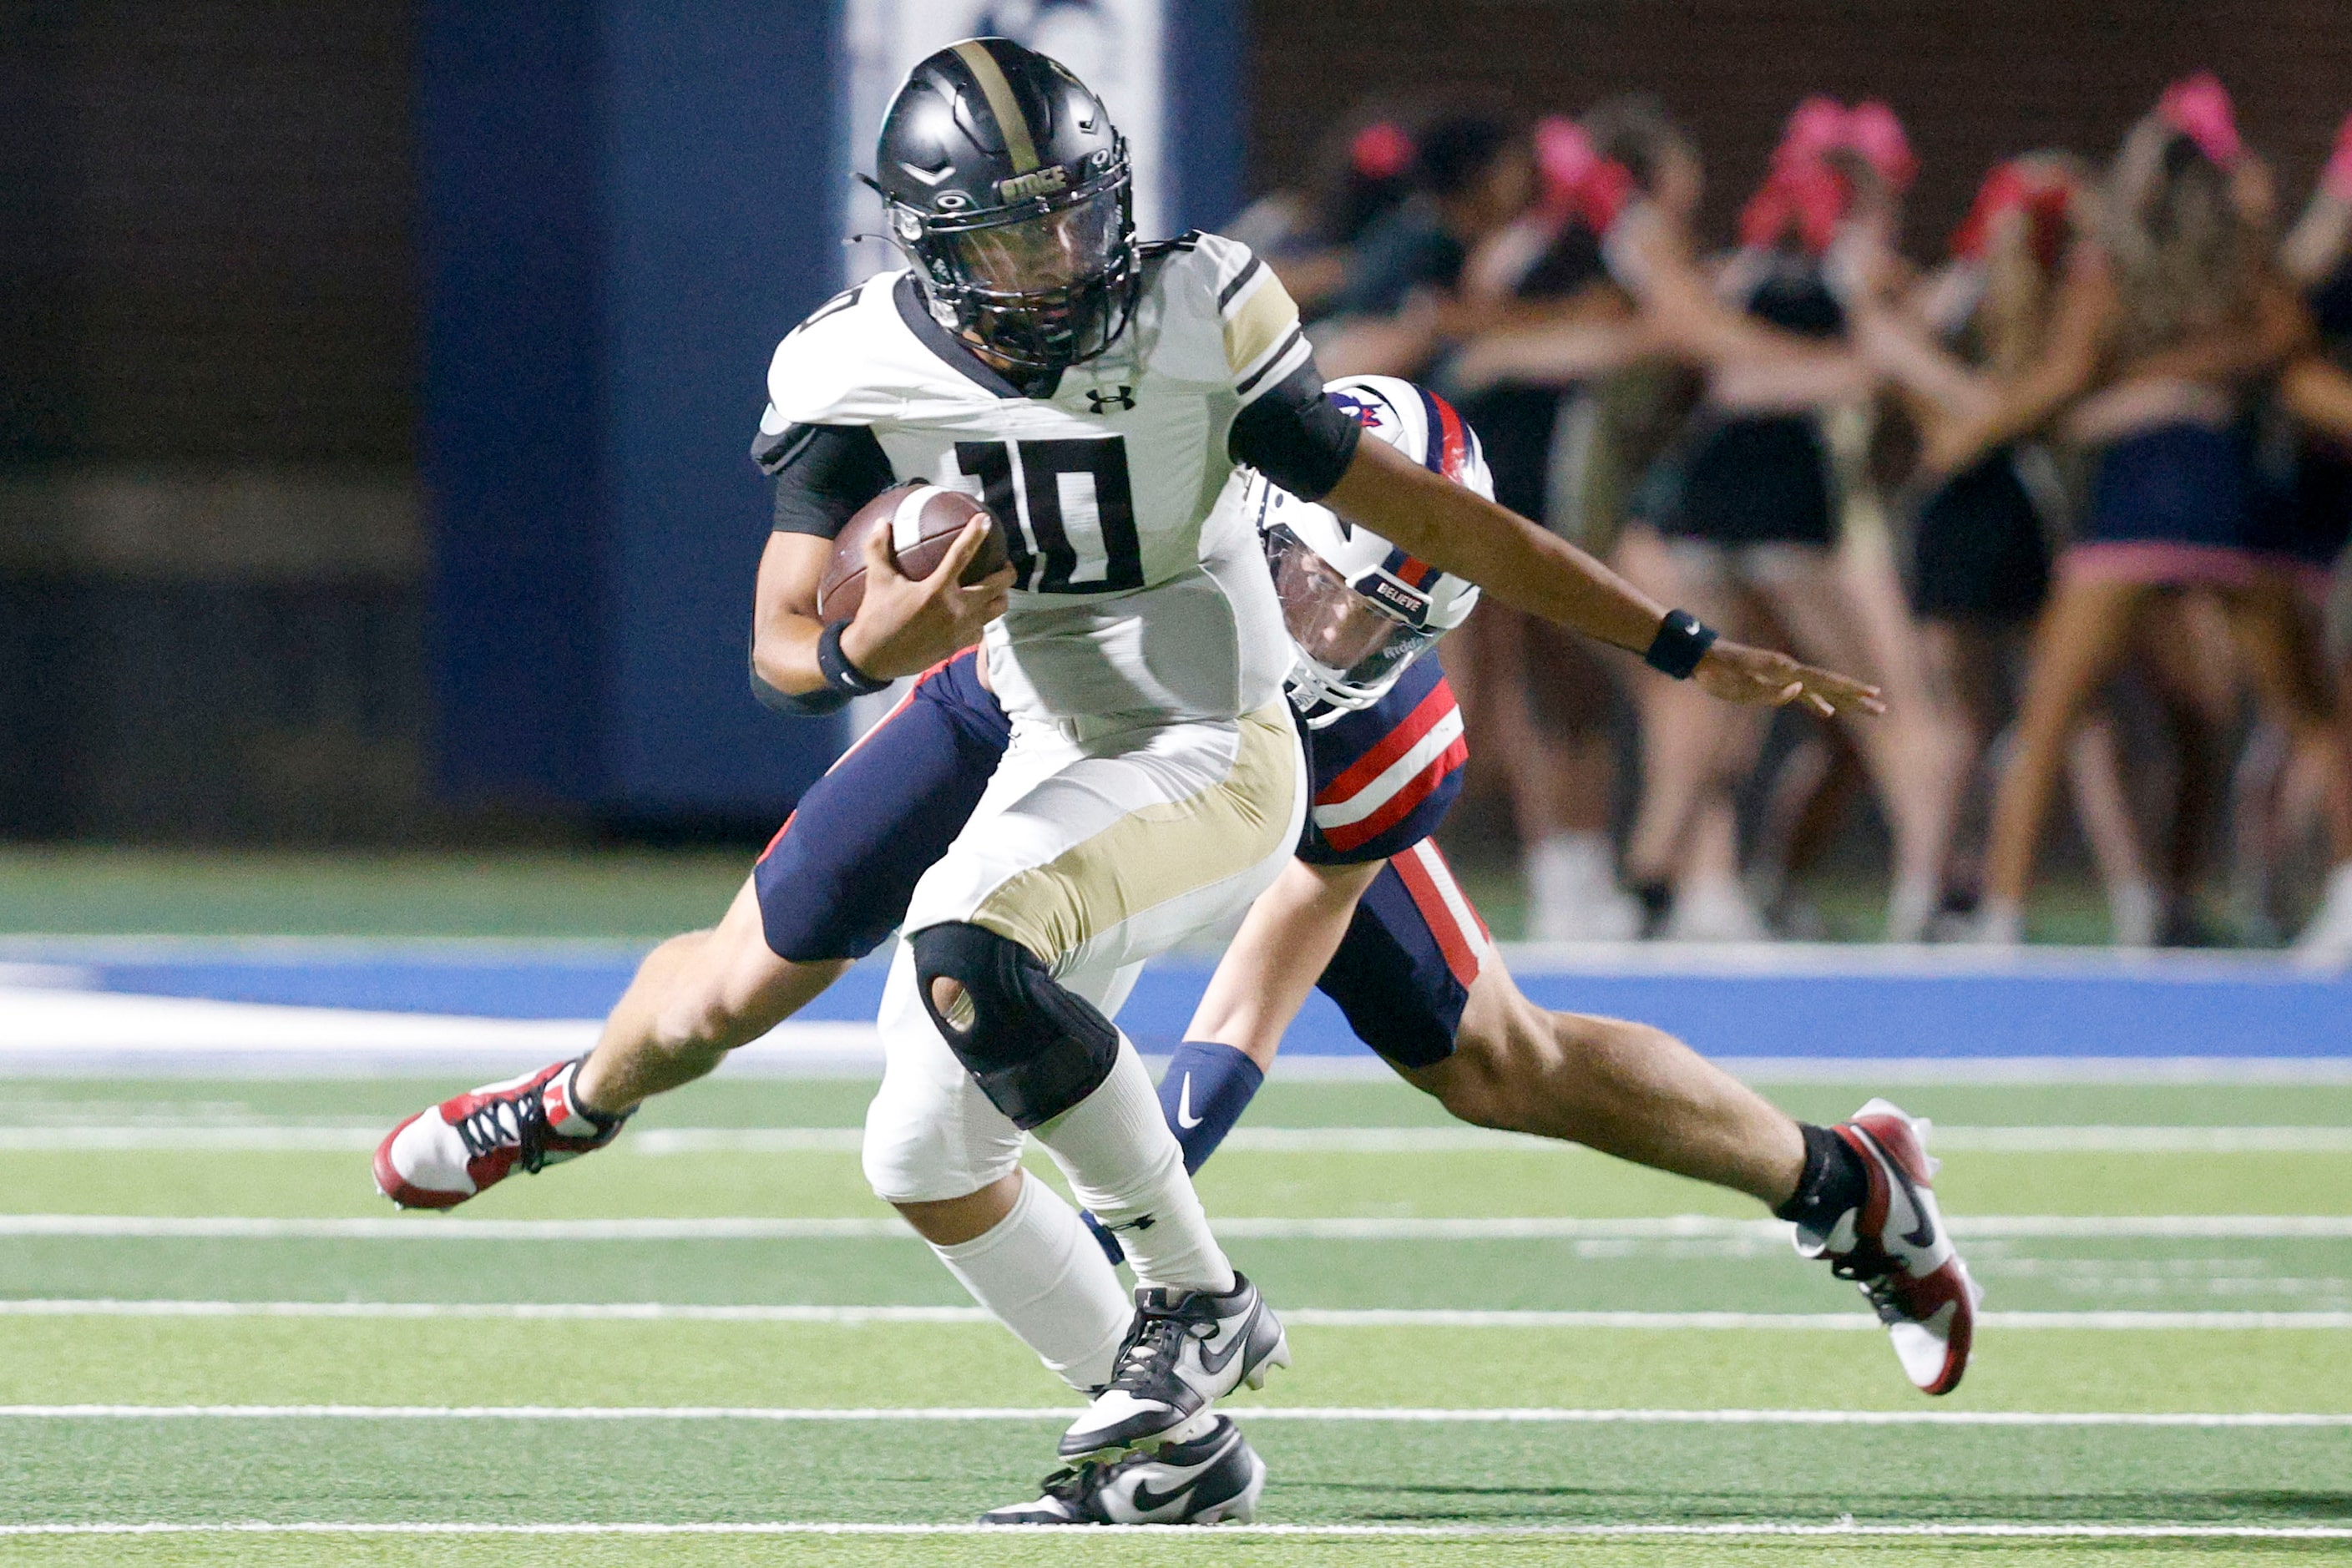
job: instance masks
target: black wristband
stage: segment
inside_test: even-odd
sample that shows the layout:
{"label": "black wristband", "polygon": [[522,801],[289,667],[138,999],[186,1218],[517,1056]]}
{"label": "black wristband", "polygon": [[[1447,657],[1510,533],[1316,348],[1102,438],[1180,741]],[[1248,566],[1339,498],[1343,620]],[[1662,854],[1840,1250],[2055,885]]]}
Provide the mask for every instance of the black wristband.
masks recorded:
{"label": "black wristband", "polygon": [[860,671],[849,659],[842,648],[841,640],[849,621],[844,619],[828,624],[822,632],[817,646],[817,658],[820,669],[829,689],[848,697],[869,695],[886,689],[893,683],[889,680],[874,679]]}
{"label": "black wristband", "polygon": [[1678,680],[1691,677],[1711,646],[1717,641],[1718,634],[1685,610],[1668,611],[1643,658],[1648,666]]}

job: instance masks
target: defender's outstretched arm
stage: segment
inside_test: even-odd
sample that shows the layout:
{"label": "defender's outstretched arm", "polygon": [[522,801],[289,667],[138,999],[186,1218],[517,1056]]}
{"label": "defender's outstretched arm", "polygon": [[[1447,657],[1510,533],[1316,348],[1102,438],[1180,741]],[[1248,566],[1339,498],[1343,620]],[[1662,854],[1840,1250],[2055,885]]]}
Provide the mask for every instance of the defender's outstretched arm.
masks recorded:
{"label": "defender's outstretched arm", "polygon": [[[1500,601],[1639,655],[1651,649],[1667,622],[1667,611],[1595,558],[1525,519],[1427,468],[1382,441],[1362,441],[1324,504],[1419,558],[1475,582]],[[1780,705],[1801,700],[1823,716],[1852,709],[1883,711],[1878,689],[1845,676],[1805,665],[1784,654],[1717,639],[1708,647],[1692,675],[1712,696],[1734,703]]]}

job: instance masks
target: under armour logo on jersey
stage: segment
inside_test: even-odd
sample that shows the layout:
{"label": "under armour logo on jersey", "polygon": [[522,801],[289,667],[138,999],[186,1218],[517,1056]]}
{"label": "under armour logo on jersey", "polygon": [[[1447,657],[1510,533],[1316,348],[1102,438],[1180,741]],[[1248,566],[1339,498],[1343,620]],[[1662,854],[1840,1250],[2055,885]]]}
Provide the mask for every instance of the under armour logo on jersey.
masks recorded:
{"label": "under armour logo on jersey", "polygon": [[1096,388],[1087,390],[1086,395],[1089,402],[1091,412],[1097,415],[1105,414],[1114,407],[1123,411],[1133,409],[1137,405],[1132,387],[1123,384],[1108,390]]}

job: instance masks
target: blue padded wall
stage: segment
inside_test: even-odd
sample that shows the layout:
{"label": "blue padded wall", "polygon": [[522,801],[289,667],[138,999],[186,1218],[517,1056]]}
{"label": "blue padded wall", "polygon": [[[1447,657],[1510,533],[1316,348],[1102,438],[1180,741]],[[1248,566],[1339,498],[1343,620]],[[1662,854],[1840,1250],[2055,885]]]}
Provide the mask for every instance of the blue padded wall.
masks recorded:
{"label": "blue padded wall", "polygon": [[[528,810],[552,805],[639,817],[776,817],[839,749],[842,721],[779,720],[750,698],[746,655],[754,569],[767,532],[768,490],[747,457],[774,342],[839,285],[844,202],[841,15],[830,0],[424,0],[419,56],[420,225],[426,316],[422,474],[435,553],[432,642],[442,792],[455,802]],[[1241,158],[1240,0],[1168,0],[1169,103],[1176,119],[1181,224],[1215,224],[1238,206]]]}
{"label": "blue padded wall", "polygon": [[763,405],[766,363],[782,333],[839,287],[841,195],[834,86],[838,29],[831,4],[677,4],[607,0],[604,260],[608,391],[604,426],[615,524],[609,558],[610,701],[604,742],[605,799],[635,814],[776,815],[829,763],[840,742],[840,721],[784,720],[758,706],[749,694],[747,650],[754,572],[768,531],[769,487],[746,455]]}

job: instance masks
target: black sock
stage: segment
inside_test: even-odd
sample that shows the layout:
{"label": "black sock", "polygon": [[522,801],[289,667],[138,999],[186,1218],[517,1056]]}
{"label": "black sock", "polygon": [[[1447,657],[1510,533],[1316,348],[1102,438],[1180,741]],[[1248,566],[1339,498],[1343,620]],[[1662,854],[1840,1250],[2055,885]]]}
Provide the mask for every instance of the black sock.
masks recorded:
{"label": "black sock", "polygon": [[625,1121],[633,1111],[609,1112],[600,1110],[589,1104],[580,1091],[577,1080],[580,1068],[585,1065],[585,1056],[575,1061],[572,1076],[566,1087],[566,1098],[572,1109],[577,1110],[596,1125],[600,1132],[607,1131],[619,1122]]}
{"label": "black sock", "polygon": [[1828,1236],[1842,1215],[1860,1208],[1868,1198],[1868,1174],[1860,1156],[1832,1131],[1801,1121],[1799,1125],[1805,1142],[1805,1163],[1792,1197],[1773,1211],[1779,1219],[1793,1222],[1817,1236]]}

